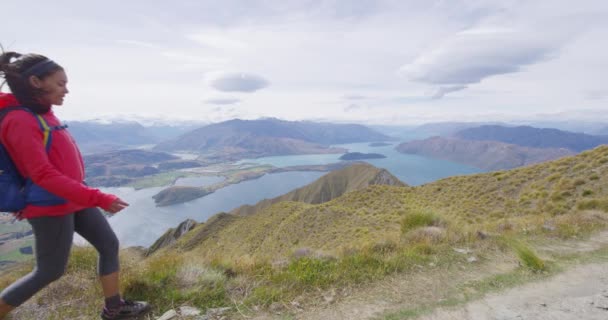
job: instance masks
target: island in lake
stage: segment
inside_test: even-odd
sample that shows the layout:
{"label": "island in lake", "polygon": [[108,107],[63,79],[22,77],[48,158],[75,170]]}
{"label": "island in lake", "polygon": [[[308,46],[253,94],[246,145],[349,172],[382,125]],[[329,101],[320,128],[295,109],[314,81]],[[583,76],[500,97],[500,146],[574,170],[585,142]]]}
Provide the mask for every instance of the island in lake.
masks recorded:
{"label": "island in lake", "polygon": [[386,156],[381,154],[373,153],[367,153],[354,152],[350,153],[346,153],[339,158],[341,160],[356,160],[375,159],[379,159],[386,158]]}

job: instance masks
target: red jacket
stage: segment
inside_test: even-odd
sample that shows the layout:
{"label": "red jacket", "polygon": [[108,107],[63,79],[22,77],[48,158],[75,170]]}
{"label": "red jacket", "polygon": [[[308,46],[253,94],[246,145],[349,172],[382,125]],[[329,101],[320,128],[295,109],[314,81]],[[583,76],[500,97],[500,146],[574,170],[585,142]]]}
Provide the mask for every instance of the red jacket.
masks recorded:
{"label": "red jacket", "polygon": [[[21,175],[29,178],[37,185],[58,196],[68,201],[64,204],[53,206],[39,206],[29,205],[23,210],[22,215],[26,219],[45,216],[62,216],[89,207],[100,207],[104,209],[108,209],[117,196],[103,193],[100,190],[88,187],[83,183],[85,175],[83,160],[76,143],[67,130],[60,130],[52,131],[52,141],[50,150],[47,155],[43,141],[43,134],[35,117],[23,110],[16,110],[7,114],[0,126],[0,141],[6,148]],[[0,109],[10,106],[18,106],[18,102],[12,94],[0,93]],[[43,115],[49,126],[58,126],[60,122],[51,110]]]}

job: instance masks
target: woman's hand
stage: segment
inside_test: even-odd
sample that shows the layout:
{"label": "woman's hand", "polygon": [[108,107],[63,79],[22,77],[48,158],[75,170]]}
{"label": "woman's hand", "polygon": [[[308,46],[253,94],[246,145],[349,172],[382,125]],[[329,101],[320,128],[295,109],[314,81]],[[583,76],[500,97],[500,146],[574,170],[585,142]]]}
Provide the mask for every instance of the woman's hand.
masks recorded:
{"label": "woman's hand", "polygon": [[130,205],[118,197],[116,200],[114,200],[110,206],[106,211],[113,214],[117,213]]}

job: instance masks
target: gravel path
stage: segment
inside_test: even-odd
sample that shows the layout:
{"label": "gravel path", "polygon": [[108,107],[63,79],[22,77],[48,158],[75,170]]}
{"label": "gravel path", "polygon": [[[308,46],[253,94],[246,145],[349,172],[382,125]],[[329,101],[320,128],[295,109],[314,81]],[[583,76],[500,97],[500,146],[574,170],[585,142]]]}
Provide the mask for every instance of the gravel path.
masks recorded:
{"label": "gravel path", "polygon": [[608,263],[579,266],[545,281],[529,284],[498,293],[489,295],[482,299],[454,309],[440,309],[429,315],[418,318],[418,320],[488,320],[492,319],[501,320],[583,320],[608,319]]}

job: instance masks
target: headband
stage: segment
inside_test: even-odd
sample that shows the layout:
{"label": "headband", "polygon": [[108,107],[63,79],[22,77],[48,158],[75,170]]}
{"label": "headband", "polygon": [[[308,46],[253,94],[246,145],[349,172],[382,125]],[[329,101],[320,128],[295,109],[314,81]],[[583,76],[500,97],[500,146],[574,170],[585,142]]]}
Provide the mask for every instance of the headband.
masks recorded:
{"label": "headband", "polygon": [[61,68],[58,64],[53,61],[49,59],[45,59],[35,64],[22,73],[22,77],[28,78],[28,77],[32,76],[36,76],[38,77],[44,74],[49,71],[57,68]]}

